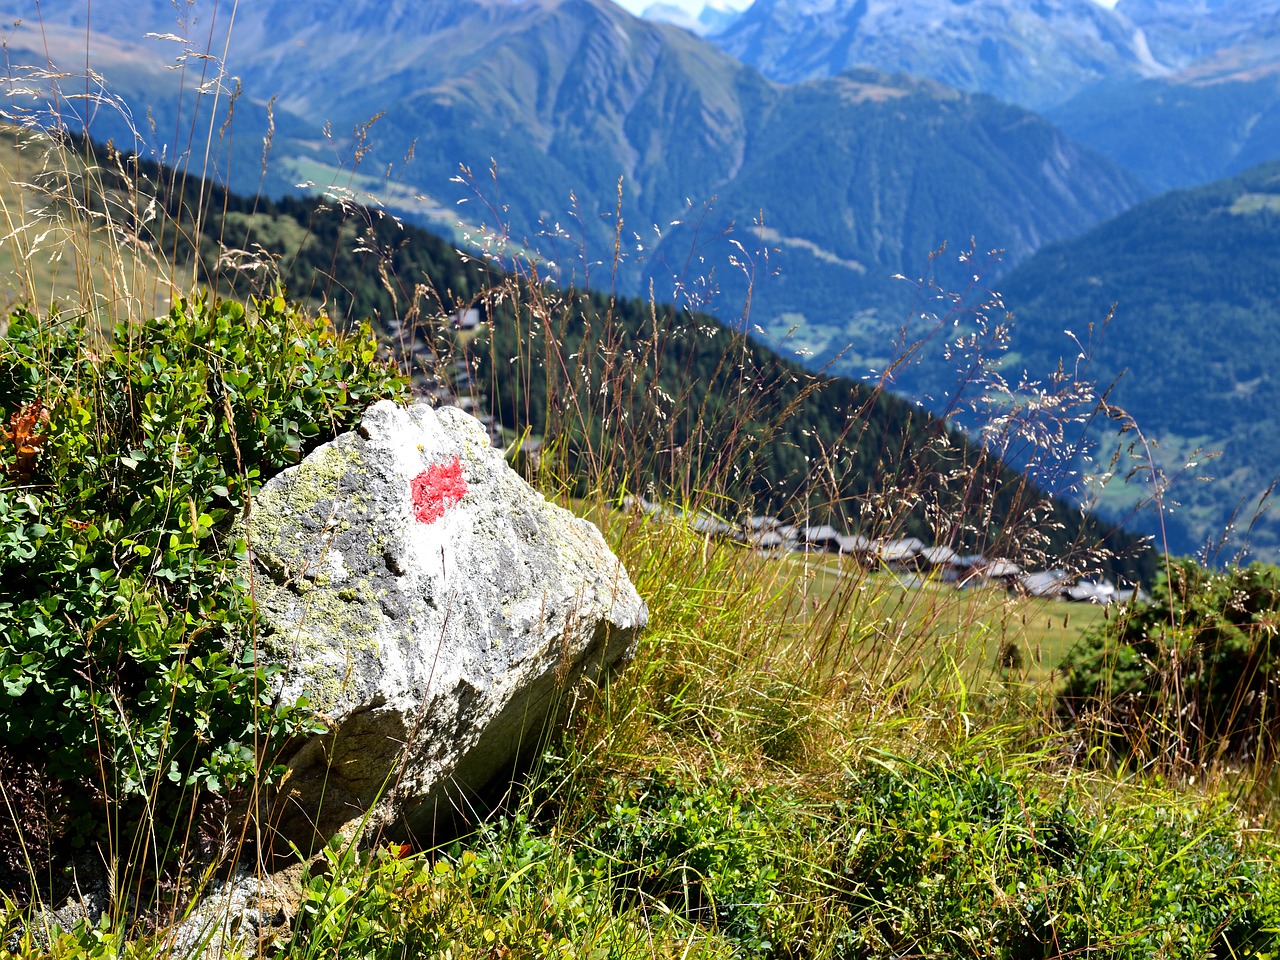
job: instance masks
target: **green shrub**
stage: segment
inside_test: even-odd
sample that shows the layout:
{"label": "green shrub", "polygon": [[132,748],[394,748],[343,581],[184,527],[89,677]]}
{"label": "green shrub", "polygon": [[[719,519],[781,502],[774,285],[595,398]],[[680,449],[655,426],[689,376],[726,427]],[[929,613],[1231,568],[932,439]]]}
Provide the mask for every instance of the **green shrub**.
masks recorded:
{"label": "green shrub", "polygon": [[246,545],[230,533],[257,485],[336,433],[353,425],[369,401],[403,393],[402,380],[378,358],[368,329],[344,337],[323,318],[305,317],[278,297],[249,305],[203,298],[177,303],[166,317],[115,330],[111,341],[95,349],[84,320],[40,319],[25,311],[13,313],[0,346],[0,423],[9,424],[0,460],[0,679],[5,695],[0,716],[0,746],[8,759],[44,777],[76,785],[51,834],[65,850],[116,830],[115,849],[124,855],[135,842],[128,825],[142,823],[163,850],[184,844],[196,798],[245,784],[284,736],[308,723],[305,710],[271,701],[270,669],[256,662],[246,584],[234,571]]}
{"label": "green shrub", "polygon": [[852,776],[838,814],[849,840],[842,871],[851,906],[850,935],[862,949],[948,951],[963,956],[989,940],[1001,957],[1051,956],[1053,906],[1054,876],[1066,860],[1075,858],[1084,838],[1067,805],[1059,803],[1028,808],[1016,787],[996,773],[980,767],[914,771],[912,777],[874,765]]}
{"label": "green shrub", "polygon": [[847,949],[864,956],[975,956],[1016,959],[1088,955],[1113,958],[1275,957],[1280,935],[1280,883],[1266,851],[1247,856],[1238,825],[1225,807],[1186,810],[1141,803],[1105,818],[1086,815],[1086,801],[1071,787],[1055,795],[1023,774],[973,762],[956,767],[866,767],[852,777],[838,812],[843,829],[843,884],[849,909]]}
{"label": "green shrub", "polygon": [[1065,660],[1067,679],[1059,701],[1059,713],[1075,723],[1092,744],[1145,758],[1160,757],[1196,762],[1221,757],[1275,756],[1280,725],[1275,710],[1280,649],[1280,567],[1258,564],[1216,572],[1182,560],[1154,585],[1151,602],[1136,605],[1087,634]]}
{"label": "green shrub", "polygon": [[748,957],[774,953],[777,928],[784,921],[788,899],[782,877],[787,873],[787,844],[778,841],[796,822],[778,797],[768,792],[752,792],[719,778],[706,785],[687,783],[655,771],[641,779],[613,781],[598,820],[589,827],[582,849],[599,881],[608,884],[623,903],[639,895],[662,903],[679,914],[717,929]]}
{"label": "green shrub", "polygon": [[438,956],[450,943],[448,919],[462,905],[461,889],[443,869],[438,876],[422,857],[400,858],[398,848],[387,847],[362,857],[338,843],[325,847],[320,867],[304,878],[294,934],[286,954],[296,956],[358,956],[366,958],[400,958],[418,956]]}
{"label": "green shrub", "polygon": [[333,847],[326,850],[323,864],[306,879],[295,932],[286,954],[292,957],[354,957],[392,960],[420,956],[445,957],[616,958],[653,955],[653,939],[662,940],[664,923],[658,918],[640,918],[612,911],[608,886],[596,881],[591,866],[575,855],[573,846],[534,827],[522,813],[483,824],[464,849],[460,843],[432,862],[419,854],[403,859],[395,846],[366,855]]}

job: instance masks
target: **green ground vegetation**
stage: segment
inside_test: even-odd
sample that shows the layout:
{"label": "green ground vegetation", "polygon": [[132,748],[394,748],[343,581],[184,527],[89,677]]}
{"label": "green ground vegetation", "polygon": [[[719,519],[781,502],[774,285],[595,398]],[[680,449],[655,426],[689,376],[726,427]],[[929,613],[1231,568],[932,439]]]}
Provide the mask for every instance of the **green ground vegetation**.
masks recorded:
{"label": "green ground vegetation", "polygon": [[[575,363],[593,396],[629,398],[638,383],[669,390],[628,361],[646,342],[621,328],[624,311],[570,292],[554,299],[528,280],[471,274],[497,286],[525,342],[543,338],[542,364],[525,368],[517,409],[559,406],[568,457],[550,456],[534,477],[544,490],[595,519],[649,606],[651,619],[631,666],[604,685],[574,689],[508,791],[447,836],[386,835],[367,847],[336,838],[317,859],[295,865],[289,905],[239,946],[244,955],[329,958],[486,957],[942,957],[1275,958],[1280,951],[1277,782],[1269,754],[1228,736],[1219,750],[1108,751],[1061,706],[1057,659],[1086,615],[1107,656],[1153,636],[1148,621],[1224,638],[1248,659],[1259,647],[1237,643],[1239,582],[1203,581],[1192,601],[1106,612],[901,581],[824,558],[770,560],[691,528],[616,509],[629,462],[649,465],[644,481],[685,496],[693,511],[735,502],[765,441],[809,408],[788,367],[764,364],[745,341],[715,331],[724,359],[699,390],[676,393],[665,414],[695,428],[673,452],[646,460],[649,432],[610,432],[642,408],[533,391]],[[8,316],[0,343],[0,679],[0,825],[4,862],[0,957],[193,956],[171,936],[195,893],[234,865],[265,871],[247,834],[228,836],[226,813],[273,776],[276,737],[310,730],[309,705],[267,699],[270,665],[257,659],[245,588],[230,562],[246,547],[234,523],[257,484],[357,418],[370,399],[405,396],[406,384],[369,332],[282,296],[234,297],[213,293],[178,300],[168,312],[75,315],[22,308]],[[929,460],[905,440],[912,457],[860,501],[881,531],[897,529],[917,505],[950,505],[925,517],[960,529],[1004,522],[995,496],[944,502],[929,491],[989,488],[994,476],[982,459]],[[109,899],[102,917],[49,928],[39,906],[61,902],[86,858],[106,865]],[[657,343],[658,370],[702,371],[683,317]],[[1276,604],[1271,572],[1257,572],[1256,634],[1269,637]],[[500,310],[488,301],[490,357],[502,356]],[[757,391],[769,418],[749,419],[741,396]],[[617,357],[581,355],[595,343],[620,346]],[[1168,700],[1179,688],[1142,673]],[[401,289],[390,275],[368,297]]]}
{"label": "green ground vegetation", "polygon": [[[549,743],[497,811],[458,839],[424,850],[401,839],[367,851],[334,843],[302,874],[297,921],[259,949],[292,957],[520,956],[537,957],[1069,957],[1085,952],[1107,957],[1271,957],[1280,941],[1280,884],[1268,816],[1248,809],[1236,780],[1224,774],[1198,786],[1074,762],[1060,739],[1018,694],[979,696],[953,676],[917,688],[919,663],[883,655],[879,676],[864,670],[855,650],[822,644],[821,625],[796,621],[785,597],[782,566],[744,565],[741,551],[712,547],[691,531],[639,527],[619,516],[610,530],[654,616],[632,668],[606,688],[586,692],[569,707],[569,727]],[[55,938],[54,956],[98,955],[124,948],[125,933],[106,921]],[[163,956],[166,942],[159,936],[129,940],[131,956]],[[41,948],[28,939],[12,955],[33,956]]]}

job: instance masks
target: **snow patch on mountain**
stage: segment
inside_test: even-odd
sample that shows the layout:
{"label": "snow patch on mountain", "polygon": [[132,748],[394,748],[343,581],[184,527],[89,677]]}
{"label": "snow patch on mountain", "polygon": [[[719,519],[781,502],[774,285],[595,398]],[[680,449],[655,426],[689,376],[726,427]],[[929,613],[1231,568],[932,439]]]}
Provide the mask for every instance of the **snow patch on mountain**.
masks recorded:
{"label": "snow patch on mountain", "polygon": [[647,4],[638,12],[641,17],[649,21],[670,23],[681,27],[701,37],[728,28],[749,4],[751,0],[712,0],[708,2],[701,0],[663,0],[659,3],[646,0],[617,0],[628,9],[642,2]]}

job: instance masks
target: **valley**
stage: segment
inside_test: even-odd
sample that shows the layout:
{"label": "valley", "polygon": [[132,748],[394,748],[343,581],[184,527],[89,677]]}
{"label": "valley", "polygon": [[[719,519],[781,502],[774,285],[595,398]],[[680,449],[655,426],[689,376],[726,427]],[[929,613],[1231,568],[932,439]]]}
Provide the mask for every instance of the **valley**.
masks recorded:
{"label": "valley", "polygon": [[1280,943],[1279,517],[1270,502],[1280,468],[1280,136],[1274,114],[1280,0],[380,0],[2,0],[5,87],[0,109],[0,788],[0,960],[540,958],[892,960],[913,957],[1275,960]]}
{"label": "valley", "polygon": [[[271,1],[238,11],[229,43],[227,11],[203,4],[98,2],[89,12],[72,0],[48,0],[37,13],[18,7],[8,44],[14,116],[47,123],[58,104],[67,127],[186,164],[242,193],[281,196],[301,190],[347,202],[371,202],[454,240],[536,257],[540,276],[603,293],[643,295],[715,316],[817,369],[880,382],[938,413],[976,400],[972,368],[956,362],[959,332],[983,303],[1004,303],[1014,314],[1012,342],[993,346],[983,369],[1024,364],[1030,377],[1047,376],[1072,344],[1041,335],[1069,311],[1072,326],[1146,311],[1145,301],[1103,284],[1046,312],[1049,287],[1033,300],[1019,271],[1055,244],[1073,241],[1166,190],[1213,183],[1280,156],[1275,4],[1268,0],[1234,0],[1194,15],[1177,5],[1124,0],[1111,10],[1088,1],[932,3],[909,19],[891,2],[759,0],[743,10],[715,8],[685,31],[671,9],[641,20],[606,0],[319,3],[303,14],[294,5]],[[1242,388],[1196,380],[1190,365],[1171,369],[1149,333],[1126,344],[1159,393],[1233,395],[1235,407],[1195,428],[1149,423],[1171,451],[1222,450],[1257,428],[1258,416],[1245,412],[1267,380]],[[1191,551],[1269,483],[1264,462],[1196,487],[1190,518],[1170,546]],[[1185,295],[1195,300],[1161,307],[1163,329],[1181,343],[1184,325],[1211,328],[1232,296],[1223,271],[1211,271]],[[71,91],[85,51],[103,93],[82,111]],[[1249,249],[1253,218],[1230,218],[1218,249]],[[1054,284],[1084,283],[1073,260],[1056,253]],[[1265,557],[1276,556],[1264,516],[1252,540]],[[1253,359],[1223,357],[1200,367],[1211,375]],[[203,155],[182,146],[216,130],[213,149]],[[1237,308],[1256,318],[1269,302],[1262,293]],[[1079,465],[1060,487],[1083,497]],[[1114,251],[1116,259],[1150,257],[1135,246]],[[1107,496],[1130,506],[1144,497],[1131,491]],[[1245,343],[1218,337],[1228,354]]]}

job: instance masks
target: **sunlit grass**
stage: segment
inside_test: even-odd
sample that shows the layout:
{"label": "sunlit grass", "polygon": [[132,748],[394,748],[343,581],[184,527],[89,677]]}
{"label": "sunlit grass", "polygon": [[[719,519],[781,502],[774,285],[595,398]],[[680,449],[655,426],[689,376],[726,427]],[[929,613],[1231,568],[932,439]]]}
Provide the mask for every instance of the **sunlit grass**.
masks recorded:
{"label": "sunlit grass", "polygon": [[120,239],[121,222],[129,219],[119,198],[104,197],[96,184],[96,175],[80,156],[40,134],[11,127],[0,127],[0,264],[0,294],[7,310],[21,303],[45,313],[55,306],[66,315],[81,313],[113,318],[153,316],[167,311],[174,288],[164,280],[168,273],[155,257]]}

